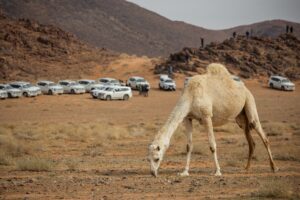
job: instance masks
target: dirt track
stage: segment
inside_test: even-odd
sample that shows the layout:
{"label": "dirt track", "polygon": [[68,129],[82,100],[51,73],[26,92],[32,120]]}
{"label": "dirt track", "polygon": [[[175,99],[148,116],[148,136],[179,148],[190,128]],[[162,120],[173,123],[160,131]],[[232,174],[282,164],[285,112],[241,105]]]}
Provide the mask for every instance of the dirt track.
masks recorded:
{"label": "dirt track", "polygon": [[[255,199],[266,194],[274,194],[269,189],[280,190],[283,200],[290,197],[298,198],[297,193],[300,188],[300,89],[293,92],[285,92],[267,89],[256,82],[247,82],[246,84],[255,96],[259,113],[263,126],[268,133],[275,160],[281,171],[275,174],[271,172],[265,149],[257,136],[253,134],[257,145],[252,167],[248,173],[244,169],[246,162],[248,149],[244,135],[237,127],[231,125],[215,129],[218,147],[218,154],[223,176],[218,178],[210,175],[214,169],[213,161],[208,147],[206,135],[198,125],[194,122],[194,142],[195,148],[191,163],[190,177],[182,178],[176,175],[183,169],[185,162],[185,139],[182,127],[174,134],[171,145],[161,166],[158,178],[154,178],[149,175],[149,167],[146,159],[147,153],[147,146],[151,141],[159,128],[165,121],[180,95],[181,89],[175,92],[164,92],[153,89],[148,98],[138,96],[136,92],[133,98],[127,102],[121,101],[110,102],[94,100],[88,95],[41,96],[36,98],[26,98],[0,101],[0,136],[9,135],[21,144],[30,147],[30,151],[20,156],[12,157],[9,165],[0,165],[0,199],[19,199],[25,197],[29,199],[145,199],[217,199],[222,198],[233,199],[250,198]],[[18,168],[19,160],[28,157],[35,157],[49,160],[53,165],[48,171],[32,172]],[[0,137],[0,145],[4,140]],[[297,90],[300,85],[296,84]]]}

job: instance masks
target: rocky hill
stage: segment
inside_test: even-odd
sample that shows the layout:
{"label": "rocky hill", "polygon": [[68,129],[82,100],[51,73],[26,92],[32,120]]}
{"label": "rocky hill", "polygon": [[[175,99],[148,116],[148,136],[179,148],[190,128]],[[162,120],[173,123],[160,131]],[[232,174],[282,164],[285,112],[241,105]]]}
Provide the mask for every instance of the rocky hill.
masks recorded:
{"label": "rocky hill", "polygon": [[293,25],[295,36],[300,36],[300,24],[278,20],[270,21],[218,31],[206,29],[181,22],[173,21],[124,0],[24,0],[0,0],[0,6],[10,17],[21,18],[27,18],[38,21],[43,24],[49,24],[57,26],[76,35],[77,37],[91,45],[101,48],[103,47],[117,51],[131,54],[153,56],[166,56],[173,52],[178,51],[184,47],[200,47],[200,37],[205,39],[206,45],[212,41],[222,41],[231,36],[233,32],[244,35],[246,31],[250,31],[256,36],[277,36],[285,32],[286,25]]}
{"label": "rocky hill", "polygon": [[203,48],[185,48],[181,51],[170,55],[168,59],[155,67],[155,73],[167,73],[169,66],[172,66],[174,71],[178,73],[184,73],[188,75],[204,72],[207,65],[212,62],[219,62],[224,64],[235,74],[237,74],[244,78],[256,77],[274,75],[272,74],[284,75],[293,79],[300,79],[300,40],[291,34],[283,34],[276,38],[264,37],[253,37],[239,36],[235,38],[228,39],[221,43],[212,43]]}
{"label": "rocky hill", "polygon": [[49,25],[42,25],[31,20],[13,20],[0,13],[0,81],[17,80],[33,80],[45,78],[56,80],[64,78],[79,78],[92,73],[96,65],[104,65],[118,55],[105,49],[96,49],[88,46],[81,42],[72,34],[64,31],[59,28]]}

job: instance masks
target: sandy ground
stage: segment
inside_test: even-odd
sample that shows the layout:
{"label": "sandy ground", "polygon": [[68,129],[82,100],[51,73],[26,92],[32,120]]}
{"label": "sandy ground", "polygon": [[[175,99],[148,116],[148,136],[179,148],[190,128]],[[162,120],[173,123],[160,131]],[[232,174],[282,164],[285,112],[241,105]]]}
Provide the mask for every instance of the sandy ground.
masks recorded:
{"label": "sandy ground", "polygon": [[[153,79],[151,83],[153,87],[148,97],[139,96],[135,90],[133,98],[128,101],[113,101],[109,102],[92,99],[88,94],[82,95],[42,96],[34,98],[9,99],[0,102],[0,175],[0,199],[161,199],[259,199],[280,197],[282,199],[299,198],[300,178],[300,89],[293,92],[285,92],[269,89],[257,81],[250,81],[245,83],[255,96],[259,114],[264,128],[268,134],[276,163],[281,170],[277,173],[272,173],[270,169],[267,154],[258,136],[253,132],[254,139],[257,144],[250,171],[244,171],[248,152],[247,143],[242,131],[233,124],[215,129],[218,148],[218,154],[223,176],[217,177],[212,176],[214,169],[213,159],[208,147],[206,134],[198,124],[194,121],[194,150],[191,163],[190,177],[180,177],[176,175],[183,170],[185,163],[185,149],[186,141],[183,128],[179,127],[173,137],[171,145],[161,166],[158,179],[151,177],[149,173],[149,165],[147,161],[147,148],[157,131],[166,120],[182,91],[183,79],[178,80],[179,89],[175,92],[167,92],[156,90],[157,82]],[[25,170],[21,164],[32,158],[47,161],[50,167],[40,170],[34,170],[34,164]],[[299,82],[296,87],[300,88]]]}

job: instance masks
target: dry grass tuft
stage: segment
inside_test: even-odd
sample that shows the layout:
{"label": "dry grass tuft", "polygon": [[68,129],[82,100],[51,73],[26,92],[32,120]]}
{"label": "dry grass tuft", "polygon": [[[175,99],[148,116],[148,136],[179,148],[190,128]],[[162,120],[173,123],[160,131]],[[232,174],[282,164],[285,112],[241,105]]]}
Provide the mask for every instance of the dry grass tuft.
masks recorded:
{"label": "dry grass tuft", "polygon": [[3,152],[0,152],[0,165],[7,165],[5,166],[10,165],[12,164],[12,158],[8,155]]}
{"label": "dry grass tuft", "polygon": [[12,136],[0,135],[0,147],[3,153],[7,155],[7,156],[18,157],[22,156],[26,154],[30,154],[31,150],[28,146],[26,146],[22,143],[18,141],[14,138]]}
{"label": "dry grass tuft", "polygon": [[265,123],[263,127],[264,131],[266,132],[267,136],[280,136],[284,134],[290,130],[290,126],[288,124],[279,122],[268,122],[270,123]]}
{"label": "dry grass tuft", "polygon": [[299,195],[293,192],[293,188],[292,188],[291,184],[285,182],[281,182],[277,180],[272,179],[263,183],[260,187],[260,189],[254,194],[251,195],[254,197],[263,198],[282,199],[292,199],[299,197]]}
{"label": "dry grass tuft", "polygon": [[67,160],[65,163],[69,171],[76,171],[78,168],[78,161],[71,159],[73,160]]}
{"label": "dry grass tuft", "polygon": [[17,166],[17,170],[26,171],[35,171],[39,172],[40,171],[51,171],[54,165],[54,163],[50,161],[45,159],[36,158],[32,157],[34,158],[25,158],[17,160],[16,164]]}
{"label": "dry grass tuft", "polygon": [[209,148],[208,144],[201,144],[197,143],[193,145],[193,154],[205,156],[209,155]]}

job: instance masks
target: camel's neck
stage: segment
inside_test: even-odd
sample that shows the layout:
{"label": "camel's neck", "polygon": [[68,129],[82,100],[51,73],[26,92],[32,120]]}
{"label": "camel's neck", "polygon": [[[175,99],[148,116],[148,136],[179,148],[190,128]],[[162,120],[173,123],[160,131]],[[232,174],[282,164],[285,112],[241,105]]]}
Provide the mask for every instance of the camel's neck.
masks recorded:
{"label": "camel's neck", "polygon": [[155,141],[159,142],[168,147],[172,136],[180,123],[181,123],[188,114],[190,111],[190,103],[189,99],[185,98],[184,94],[179,100],[177,104],[173,110],[170,116],[167,121],[164,125],[160,130],[158,134],[155,138]]}

